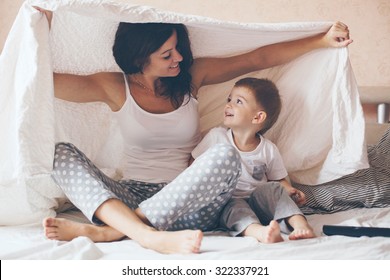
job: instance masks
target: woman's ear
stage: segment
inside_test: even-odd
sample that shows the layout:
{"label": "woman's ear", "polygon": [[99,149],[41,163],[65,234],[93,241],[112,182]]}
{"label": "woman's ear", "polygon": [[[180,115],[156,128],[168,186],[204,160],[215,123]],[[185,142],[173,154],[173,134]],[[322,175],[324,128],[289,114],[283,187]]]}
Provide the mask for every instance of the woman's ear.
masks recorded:
{"label": "woman's ear", "polygon": [[254,117],[252,121],[253,124],[260,124],[264,122],[267,116],[267,115],[265,111],[258,111]]}

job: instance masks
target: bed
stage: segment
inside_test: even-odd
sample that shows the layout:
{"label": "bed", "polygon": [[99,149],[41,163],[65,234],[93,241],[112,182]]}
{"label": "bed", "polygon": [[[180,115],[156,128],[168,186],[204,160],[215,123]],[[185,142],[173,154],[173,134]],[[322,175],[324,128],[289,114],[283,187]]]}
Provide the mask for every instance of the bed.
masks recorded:
{"label": "bed", "polygon": [[[185,255],[164,255],[143,248],[135,242],[127,239],[115,242],[105,243],[94,243],[86,237],[79,237],[69,242],[53,241],[44,238],[43,229],[40,223],[16,226],[0,227],[0,244],[1,248],[0,259],[5,260],[238,260],[370,260],[390,260],[390,242],[388,237],[367,237],[327,236],[321,231],[324,224],[334,225],[390,227],[390,207],[387,208],[361,208],[330,214],[316,214],[307,216],[308,220],[315,230],[317,238],[297,241],[287,241],[276,244],[259,244],[254,238],[246,237],[231,237],[222,232],[206,233],[199,254]],[[59,217],[64,217],[78,221],[87,221],[79,211],[69,211],[59,214]]]}
{"label": "bed", "polygon": [[[227,233],[219,231],[206,233],[199,254],[185,255],[165,255],[145,249],[130,239],[107,243],[94,243],[86,237],[80,237],[68,242],[46,240],[40,220],[44,217],[56,215],[80,222],[87,222],[81,213],[71,207],[58,189],[50,180],[54,142],[66,139],[79,144],[85,152],[110,174],[116,153],[109,153],[104,162],[96,154],[96,150],[110,151],[110,147],[121,145],[116,142],[105,143],[107,130],[115,135],[115,124],[110,124],[106,108],[100,104],[82,105],[78,106],[46,97],[44,108],[38,103],[31,103],[31,107],[40,108],[38,115],[27,115],[38,120],[29,119],[27,137],[16,143],[6,143],[6,147],[17,148],[24,167],[18,170],[25,180],[21,185],[6,184],[2,181],[0,244],[0,259],[5,260],[185,260],[331,260],[339,259],[350,260],[390,260],[390,243],[387,237],[367,237],[327,236],[322,232],[323,224],[390,228],[390,207],[388,195],[382,200],[378,199],[369,205],[356,205],[343,210],[306,211],[307,217],[318,238],[290,242],[284,235],[286,242],[275,244],[260,244],[250,237],[230,237]],[[307,162],[301,162],[301,168],[292,172],[293,178],[305,178],[298,184],[325,183],[368,167],[366,144],[375,144],[389,128],[388,124],[376,125],[367,125],[365,130],[358,89],[348,62],[348,54],[345,50],[331,51],[327,50],[321,55],[330,55],[322,60],[315,53],[296,62],[299,67],[310,67],[309,62],[316,58],[318,63],[334,63],[348,73],[335,76],[331,73],[326,77],[348,92],[348,96],[342,96],[346,110],[334,110],[334,99],[314,104],[326,110],[331,109],[333,114],[322,124],[334,132],[333,137],[318,142],[326,147],[326,152],[322,153],[321,168],[313,173],[313,166],[307,166]],[[101,5],[87,1],[34,1],[45,7],[64,14],[63,20],[69,23],[75,15],[66,15],[66,9],[80,9],[77,17],[88,15],[88,5],[93,5],[104,20],[99,23],[90,18],[84,18],[83,26],[97,26],[104,31],[110,31],[114,25],[107,24],[107,18],[112,19],[112,13],[117,13],[124,20],[130,11],[138,21],[163,20],[186,22],[195,43],[196,55],[213,55],[221,49],[202,47],[205,38],[198,38],[196,30],[208,31],[209,37],[221,31],[221,23],[213,20],[169,13],[163,14],[144,7],[122,6],[118,13],[116,4]],[[24,23],[30,26],[36,24],[42,34],[31,33],[52,45],[53,64],[42,56],[47,50],[37,49],[42,71],[34,74],[33,79],[49,74],[53,67],[59,71],[73,71],[66,67],[73,63],[76,67],[75,72],[88,73],[101,69],[116,70],[111,68],[112,60],[106,66],[100,52],[93,58],[88,52],[80,54],[86,61],[67,61],[72,53],[63,53],[62,43],[69,43],[66,38],[56,42],[47,36],[47,27],[37,12],[25,3],[18,24],[27,18],[32,18],[32,22]],[[256,25],[250,26],[233,23],[224,23],[233,35],[251,36],[260,29],[265,34],[276,33],[274,38],[267,37],[263,44],[318,33],[329,27],[328,23],[284,25]],[[221,121],[216,115],[223,104],[214,100],[223,98],[217,94],[200,109],[203,133]],[[258,73],[259,76],[271,76],[282,89],[290,85],[284,77],[288,76],[293,65],[287,65],[280,68]],[[276,132],[284,127],[282,120],[268,136],[287,150],[285,156],[289,164],[288,169],[294,169],[296,165],[282,137]],[[313,134],[318,133],[318,112],[310,106],[307,112],[310,122],[304,123],[313,128]],[[224,93],[231,84],[220,85],[215,89],[206,88],[205,91],[216,90]],[[324,89],[336,94],[332,98],[343,92],[331,87]],[[390,192],[389,185],[381,185],[381,194]],[[91,131],[98,134],[95,141],[88,141]],[[47,89],[38,88],[43,91],[33,102],[38,102]],[[229,46],[239,52],[243,44]],[[307,150],[318,151],[311,141]],[[310,88],[298,87],[297,92],[310,91]],[[301,104],[303,99],[294,100],[290,104]],[[57,31],[61,28],[61,16],[57,22]],[[86,129],[85,134],[77,134],[81,127]],[[329,162],[330,158],[338,158],[332,166]],[[77,37],[73,37],[74,50],[77,46]],[[94,119],[82,122],[92,115],[98,116]],[[34,157],[42,159],[37,167]],[[377,103],[387,102],[387,95]],[[305,73],[301,73],[296,79],[302,79]],[[200,103],[206,94],[200,93]],[[8,167],[1,166],[4,175]],[[32,147],[39,147],[38,151],[31,151]],[[205,45],[214,46],[213,40]],[[289,130],[295,138],[297,132]],[[227,39],[215,36],[215,40]],[[299,105],[296,114],[303,108]],[[25,161],[34,163],[26,166]],[[9,162],[11,166],[19,162]],[[9,152],[2,147],[4,154]],[[16,27],[12,34],[18,33]],[[71,116],[74,121],[69,125]],[[45,63],[51,67],[44,68]],[[314,137],[309,134],[305,138]]]}

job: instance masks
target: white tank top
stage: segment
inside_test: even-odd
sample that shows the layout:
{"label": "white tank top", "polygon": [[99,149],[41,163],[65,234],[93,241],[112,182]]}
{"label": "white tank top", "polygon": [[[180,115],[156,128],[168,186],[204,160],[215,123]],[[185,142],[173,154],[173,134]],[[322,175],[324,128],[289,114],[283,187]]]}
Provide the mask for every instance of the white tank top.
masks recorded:
{"label": "white tank top", "polygon": [[123,179],[131,179],[145,182],[154,183],[170,182],[182,172],[187,167],[191,152],[200,140],[198,105],[197,100],[192,97],[185,97],[184,104],[174,111],[168,113],[158,114],[149,113],[141,108],[135,101],[130,93],[129,87],[125,75],[126,93],[126,101],[120,110],[113,113],[117,120],[122,134],[124,138],[124,152],[121,167],[123,174]]}

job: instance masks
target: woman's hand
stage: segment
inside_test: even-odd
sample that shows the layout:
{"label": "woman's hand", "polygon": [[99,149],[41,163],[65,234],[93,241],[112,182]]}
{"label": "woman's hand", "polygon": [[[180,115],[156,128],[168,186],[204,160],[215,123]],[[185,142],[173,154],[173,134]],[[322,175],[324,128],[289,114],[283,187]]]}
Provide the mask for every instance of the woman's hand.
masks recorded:
{"label": "woman's hand", "polygon": [[323,44],[324,42],[324,47],[345,47],[352,43],[353,41],[354,40],[350,39],[349,30],[347,25],[341,22],[337,22],[332,25],[332,26],[328,31],[322,38]]}
{"label": "woman's hand", "polygon": [[313,50],[321,48],[338,47],[347,47],[352,41],[349,36],[349,31],[348,26],[340,22],[335,22],[332,26],[326,33],[317,34],[313,36],[291,41],[278,43],[261,47],[250,52],[226,58],[204,58],[196,59],[191,69],[191,73],[193,78],[193,84],[198,90],[201,86],[224,82],[247,73],[287,63],[300,56]]}

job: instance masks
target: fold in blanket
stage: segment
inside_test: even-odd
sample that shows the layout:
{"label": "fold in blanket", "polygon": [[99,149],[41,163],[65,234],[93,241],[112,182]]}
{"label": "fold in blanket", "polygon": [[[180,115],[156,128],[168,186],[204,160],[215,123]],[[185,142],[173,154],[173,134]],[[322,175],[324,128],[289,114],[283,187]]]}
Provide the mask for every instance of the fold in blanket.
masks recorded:
{"label": "fold in blanket", "polygon": [[[15,21],[0,58],[0,128],[2,135],[0,149],[0,224],[19,224],[37,220],[47,215],[53,215],[63,194],[50,178],[52,168],[54,143],[58,141],[71,141],[88,155],[100,167],[112,171],[121,167],[116,165],[121,153],[121,139],[107,107],[102,104],[75,104],[57,100],[53,96],[53,71],[83,74],[105,71],[119,71],[111,54],[111,49],[116,28],[119,21],[139,22],[182,22],[188,27],[195,57],[208,56],[227,56],[248,51],[263,45],[305,37],[324,32],[330,27],[329,23],[244,24],[221,21],[203,17],[179,14],[131,4],[131,1],[84,1],[80,0],[36,1],[24,3]],[[295,181],[305,184],[316,184],[332,180],[367,166],[366,151],[364,143],[364,119],[354,76],[348,58],[348,49],[318,49],[287,64],[250,74],[250,76],[267,77],[275,82],[279,88],[283,103],[283,107],[279,120],[266,136],[278,145],[290,176]],[[234,81],[202,88],[199,95],[202,132],[222,122],[222,109],[228,93]],[[55,13],[50,33],[46,18],[30,5],[40,6]]]}

